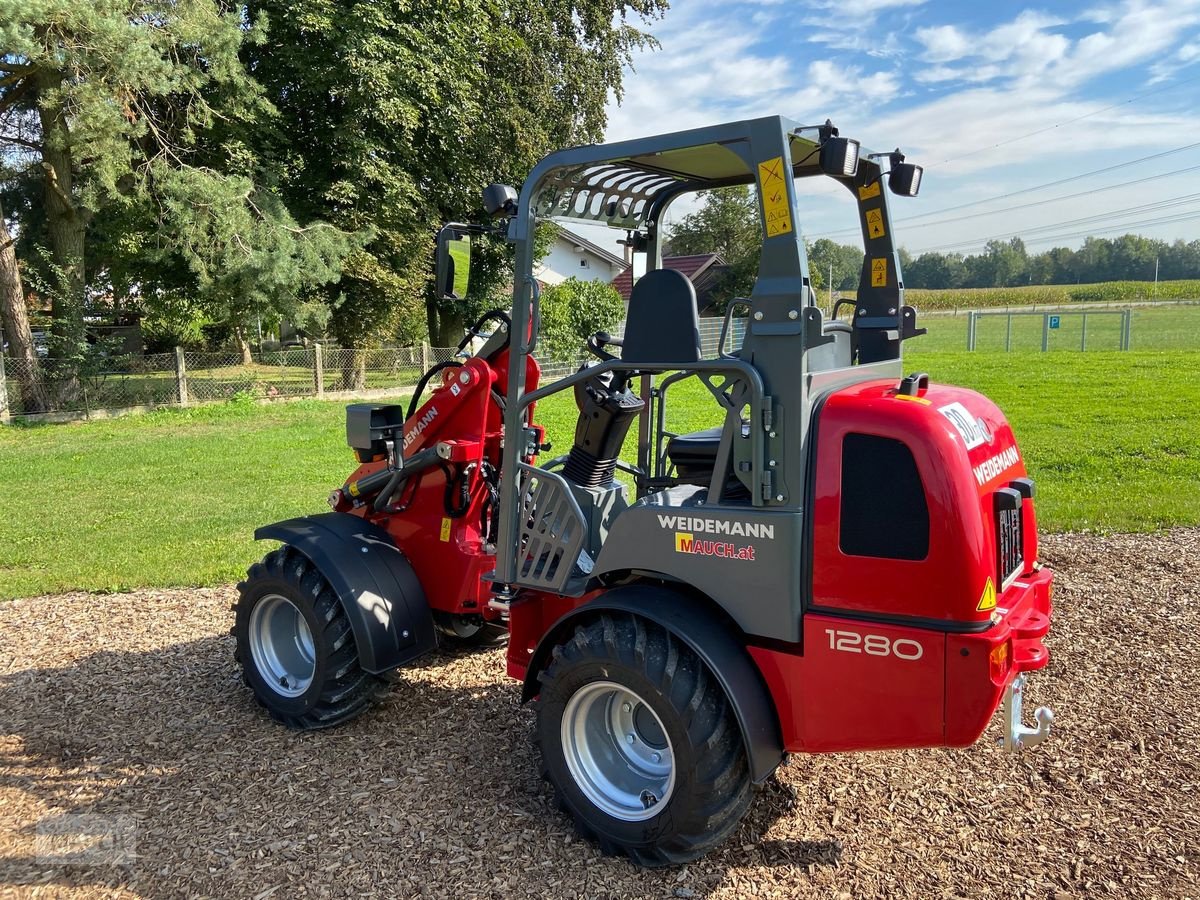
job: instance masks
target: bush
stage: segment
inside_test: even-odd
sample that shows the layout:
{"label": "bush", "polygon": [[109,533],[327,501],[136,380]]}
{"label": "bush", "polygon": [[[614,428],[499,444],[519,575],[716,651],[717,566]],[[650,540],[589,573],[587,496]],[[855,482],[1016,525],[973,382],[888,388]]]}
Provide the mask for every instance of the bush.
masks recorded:
{"label": "bush", "polygon": [[573,277],[557,285],[542,289],[540,305],[542,324],[539,340],[539,350],[542,358],[570,362],[580,358],[586,339],[598,331],[611,330],[624,318],[625,310],[621,297],[611,285],[597,281],[581,281]]}

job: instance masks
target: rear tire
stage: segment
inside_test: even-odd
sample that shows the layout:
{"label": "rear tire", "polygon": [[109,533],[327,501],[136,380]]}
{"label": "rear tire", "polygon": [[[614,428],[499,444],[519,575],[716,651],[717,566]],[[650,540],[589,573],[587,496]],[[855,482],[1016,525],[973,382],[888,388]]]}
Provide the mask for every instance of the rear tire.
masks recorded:
{"label": "rear tire", "polygon": [[236,659],[242,666],[244,680],[273,718],[291,728],[310,730],[332,727],[359,715],[388,690],[385,678],[362,671],[351,626],[332,587],[315,566],[300,552],[285,544],[248,569],[247,580],[238,585],[240,597],[235,607]]}
{"label": "rear tire", "polygon": [[666,629],[633,615],[613,613],[576,628],[573,638],[555,647],[550,665],[541,673],[537,729],[544,775],[554,786],[561,806],[573,816],[578,830],[608,854],[625,853],[635,862],[647,866],[682,864],[698,858],[726,839],[748,809],[752,796],[750,772],[740,730],[723,689],[698,655]]}

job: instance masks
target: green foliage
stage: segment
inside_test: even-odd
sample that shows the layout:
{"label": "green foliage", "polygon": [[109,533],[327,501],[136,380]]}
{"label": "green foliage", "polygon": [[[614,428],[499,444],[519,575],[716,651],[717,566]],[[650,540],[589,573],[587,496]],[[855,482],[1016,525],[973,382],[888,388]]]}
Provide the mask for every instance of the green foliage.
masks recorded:
{"label": "green foliage", "polygon": [[815,288],[830,289],[829,275],[832,270],[832,287],[834,291],[847,290],[856,290],[858,286],[864,254],[860,248],[838,244],[822,237],[807,248],[807,253],[811,279]]}
{"label": "green foliage", "polygon": [[728,266],[727,275],[713,293],[718,300],[717,311],[723,311],[725,301],[738,296],[749,296],[756,278],[761,250],[762,234],[756,195],[747,185],[701,192],[696,195],[703,203],[699,210],[686,216],[676,225],[671,228],[665,254],[674,256],[713,253],[720,254]]}
{"label": "green foliage", "polygon": [[935,289],[1003,287],[1131,280],[1136,279],[1153,280],[1156,273],[1161,280],[1200,279],[1200,240],[1168,242],[1130,234],[1114,238],[1088,238],[1078,250],[1058,247],[1033,255],[1029,254],[1020,238],[989,242],[982,253],[965,257],[959,254],[924,253],[902,267],[908,287]]}
{"label": "green foliage", "polygon": [[[265,41],[265,19],[245,19],[240,8],[209,0],[0,0],[0,46],[5,76],[0,82],[0,155],[32,164],[0,178],[8,189],[31,197],[19,228],[26,257],[42,242],[50,248],[50,264],[41,267],[49,279],[61,339],[81,342],[85,295],[110,294],[119,305],[145,303],[165,326],[185,333],[196,328],[194,309],[168,323],[171,312],[199,303],[208,318],[243,326],[255,315],[304,317],[305,292],[336,280],[341,259],[355,243],[351,236],[315,222],[301,228],[271,188],[277,176],[250,147],[250,137],[273,113],[238,54]],[[43,199],[30,192],[31,180],[44,182]]]}
{"label": "green foliage", "polygon": [[271,131],[258,134],[256,152],[279,163],[281,197],[298,218],[321,218],[349,231],[370,230],[372,238],[352,260],[339,286],[323,291],[334,310],[331,326],[339,340],[388,337],[398,328],[411,330],[422,311],[433,343],[453,345],[461,336],[463,322],[495,297],[512,278],[509,248],[481,246],[472,260],[473,290],[465,301],[436,302],[432,290],[433,238],[441,222],[481,219],[480,190],[491,181],[519,184],[536,161],[552,149],[600,139],[609,92],[620,95],[622,68],[648,39],[625,23],[625,16],[654,17],[666,7],[662,0],[572,0],[552,5],[530,0],[466,0],[452,5],[428,0],[392,5],[358,0],[251,0],[246,8],[252,21],[264,14],[270,22],[271,44],[247,47],[244,55],[280,115]]}
{"label": "green foliage", "polygon": [[581,281],[573,277],[557,285],[543,289],[540,304],[542,326],[539,338],[539,355],[546,359],[574,361],[580,358],[585,340],[596,332],[610,330],[621,321],[625,313],[624,304],[619,294],[611,285],[598,281]]}
{"label": "green foliage", "polygon": [[940,290],[906,289],[905,301],[921,310],[978,309],[1012,306],[1053,305],[1067,305],[1073,302],[1122,302],[1153,299],[1162,300],[1200,299],[1200,280],[1182,280],[1170,282],[1160,282],[1155,286],[1154,282],[1116,282],[1081,285],[1041,285],[1006,288],[987,288]]}

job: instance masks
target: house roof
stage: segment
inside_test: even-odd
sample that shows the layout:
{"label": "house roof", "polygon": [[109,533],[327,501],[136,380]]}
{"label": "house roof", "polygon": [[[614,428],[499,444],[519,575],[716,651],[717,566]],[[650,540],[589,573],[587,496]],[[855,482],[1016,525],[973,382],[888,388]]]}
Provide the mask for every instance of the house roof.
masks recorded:
{"label": "house roof", "polygon": [[559,225],[559,238],[598,257],[613,266],[620,266],[625,264],[625,260],[620,257],[572,231]]}
{"label": "house roof", "polygon": [[[686,276],[696,285],[704,274],[715,265],[720,266],[725,264],[723,257],[716,253],[668,257],[663,259],[663,267],[679,271]],[[625,301],[629,300],[633,285],[632,266],[630,265],[613,280],[612,284]]]}

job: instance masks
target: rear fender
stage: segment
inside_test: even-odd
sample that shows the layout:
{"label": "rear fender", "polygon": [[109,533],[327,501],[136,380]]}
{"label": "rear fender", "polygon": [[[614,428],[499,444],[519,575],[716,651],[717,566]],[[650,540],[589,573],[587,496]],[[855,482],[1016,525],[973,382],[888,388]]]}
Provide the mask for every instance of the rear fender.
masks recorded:
{"label": "rear fender", "polygon": [[784,755],[778,719],[767,686],[745,647],[738,637],[740,631],[717,613],[703,600],[672,590],[642,585],[632,585],[606,591],[595,599],[574,609],[563,616],[546,632],[531,656],[525,678],[522,703],[532,699],[538,692],[540,671],[549,663],[552,649],[571,635],[575,626],[606,612],[627,612],[662,626],[681,640],[699,656],[721,685],[733,708],[742,735],[754,783],[761,783],[779,766]]}
{"label": "rear fender", "polygon": [[407,559],[384,529],[359,517],[343,513],[332,512],[282,521],[256,529],[255,538],[282,541],[307,557],[332,586],[350,622],[363,670],[376,675],[402,665],[437,647],[434,625],[423,589]]}

